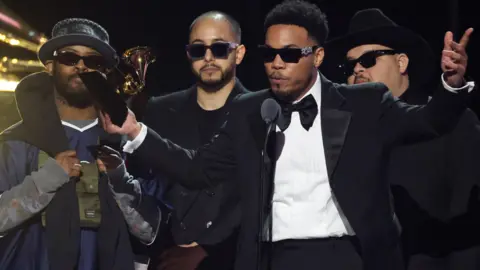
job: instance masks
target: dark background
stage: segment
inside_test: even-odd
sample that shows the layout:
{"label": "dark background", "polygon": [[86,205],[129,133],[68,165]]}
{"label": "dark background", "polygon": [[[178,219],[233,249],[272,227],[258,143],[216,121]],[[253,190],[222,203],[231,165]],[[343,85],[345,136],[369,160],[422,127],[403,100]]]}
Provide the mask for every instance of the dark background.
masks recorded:
{"label": "dark background", "polygon": [[[189,86],[193,80],[184,51],[188,36],[188,27],[195,17],[208,10],[219,10],[230,14],[239,21],[243,32],[243,42],[247,47],[247,54],[238,71],[238,77],[250,90],[257,90],[268,86],[261,61],[256,55],[255,49],[257,45],[263,43],[263,20],[268,11],[281,1],[263,0],[224,1],[216,0],[165,1],[161,0],[74,0],[70,1],[60,0],[3,0],[4,4],[21,17],[32,27],[44,33],[49,37],[51,29],[56,22],[68,17],[83,17],[96,21],[107,29],[110,35],[112,45],[120,54],[128,48],[140,45],[152,46],[158,54],[156,62],[149,67],[147,76],[148,94],[155,95],[175,91]],[[458,39],[468,27],[478,28],[474,33],[467,50],[470,58],[468,72],[471,77],[480,80],[480,61],[479,56],[480,36],[479,9],[473,6],[480,4],[479,0],[433,0],[429,2],[425,0],[382,1],[372,0],[310,0],[319,6],[327,15],[330,27],[330,37],[335,37],[347,32],[349,18],[359,9],[375,7],[382,9],[385,14],[401,25],[409,28],[420,34],[428,41],[439,58],[443,47],[443,37],[446,30],[453,30]],[[27,58],[35,58],[35,54],[23,51],[18,53]]]}

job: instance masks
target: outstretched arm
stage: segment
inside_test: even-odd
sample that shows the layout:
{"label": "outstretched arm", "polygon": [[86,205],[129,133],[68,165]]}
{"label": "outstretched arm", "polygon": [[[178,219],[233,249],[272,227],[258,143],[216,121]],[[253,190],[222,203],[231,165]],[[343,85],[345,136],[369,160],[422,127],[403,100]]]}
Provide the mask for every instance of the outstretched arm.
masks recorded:
{"label": "outstretched arm", "polygon": [[442,53],[442,63],[441,67],[443,71],[441,79],[443,88],[436,92],[427,105],[421,106],[412,106],[402,102],[395,98],[387,91],[386,87],[380,84],[376,87],[383,87],[382,111],[380,120],[383,127],[382,131],[385,139],[388,143],[398,143],[413,142],[430,138],[442,135],[452,130],[467,107],[467,102],[468,92],[472,91],[474,87],[474,83],[465,81],[464,77],[467,64],[467,57],[465,49],[473,29],[471,28],[465,32],[459,44],[453,41],[451,32],[446,33],[444,41],[444,49]]}
{"label": "outstretched arm", "polygon": [[232,117],[223,125],[218,134],[213,137],[211,142],[195,150],[189,150],[181,147],[168,140],[163,138],[154,131],[146,126],[136,121],[134,113],[130,111],[127,119],[121,128],[112,124],[107,114],[100,117],[107,132],[112,133],[126,134],[130,140],[124,147],[125,152],[134,153],[135,157],[157,172],[166,175],[171,179],[188,188],[196,189],[215,186],[217,184],[228,179],[232,179],[236,169],[236,162],[233,153],[234,144],[232,134],[234,133],[235,119]]}

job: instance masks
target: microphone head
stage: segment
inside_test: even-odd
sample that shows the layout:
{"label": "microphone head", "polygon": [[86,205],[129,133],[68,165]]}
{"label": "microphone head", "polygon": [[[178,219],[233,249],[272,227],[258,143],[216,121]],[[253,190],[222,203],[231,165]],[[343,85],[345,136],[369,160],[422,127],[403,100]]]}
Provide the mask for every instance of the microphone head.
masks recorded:
{"label": "microphone head", "polygon": [[281,110],[280,106],[273,98],[269,98],[264,101],[263,102],[261,108],[261,115],[263,120],[268,124],[275,122],[280,114]]}

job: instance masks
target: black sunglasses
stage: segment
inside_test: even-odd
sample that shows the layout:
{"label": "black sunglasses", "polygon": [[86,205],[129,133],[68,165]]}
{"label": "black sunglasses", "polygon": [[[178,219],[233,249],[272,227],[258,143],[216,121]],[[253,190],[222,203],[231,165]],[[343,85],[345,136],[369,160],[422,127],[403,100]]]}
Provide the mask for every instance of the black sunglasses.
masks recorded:
{"label": "black sunglasses", "polygon": [[204,58],[206,53],[207,49],[210,49],[211,53],[215,58],[226,59],[232,50],[233,50],[239,45],[232,42],[216,42],[209,45],[198,43],[190,44],[186,46],[187,52],[191,58],[195,59],[199,59]]}
{"label": "black sunglasses", "polygon": [[396,51],[392,50],[373,50],[365,53],[356,59],[350,60],[345,60],[344,64],[340,65],[340,69],[341,67],[345,76],[350,76],[353,74],[355,66],[358,64],[365,68],[369,68],[375,66],[377,57],[385,55],[393,55],[397,53]]}
{"label": "black sunglasses", "polygon": [[60,63],[69,66],[73,66],[77,65],[80,60],[83,60],[84,65],[88,68],[95,70],[105,70],[107,64],[105,58],[99,55],[81,56],[75,53],[67,51],[59,51],[61,52],[54,51],[54,59]]}
{"label": "black sunglasses", "polygon": [[276,56],[279,55],[284,62],[291,63],[298,63],[301,58],[309,55],[313,53],[319,46],[313,46],[301,48],[285,48],[277,49],[264,45],[258,45],[259,52],[260,52],[264,62],[267,63],[273,62]]}

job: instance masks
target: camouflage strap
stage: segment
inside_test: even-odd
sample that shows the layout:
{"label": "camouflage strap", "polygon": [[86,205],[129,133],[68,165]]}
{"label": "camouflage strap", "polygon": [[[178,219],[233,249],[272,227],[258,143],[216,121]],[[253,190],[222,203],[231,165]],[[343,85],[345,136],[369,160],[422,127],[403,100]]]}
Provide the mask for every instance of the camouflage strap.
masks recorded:
{"label": "camouflage strap", "polygon": [[[99,170],[96,162],[92,164],[82,162],[82,174],[79,181],[76,184],[76,192],[79,203],[80,227],[85,228],[98,228],[101,220],[100,201],[98,193]],[[49,158],[48,154],[40,150],[38,160],[39,169]],[[46,225],[45,210],[42,213],[42,223],[44,227]]]}

